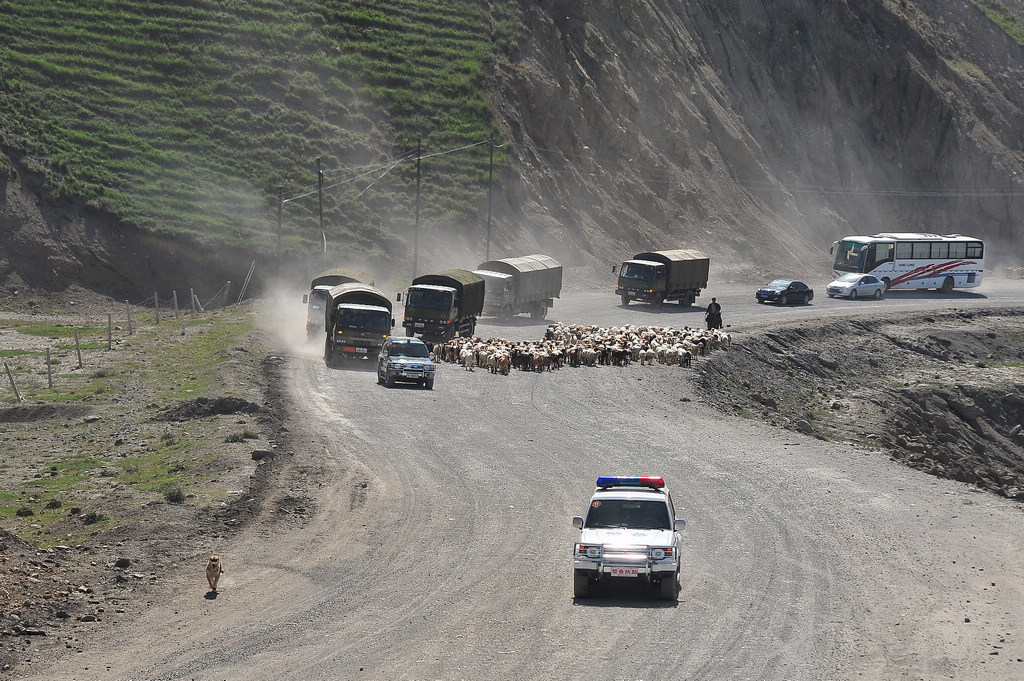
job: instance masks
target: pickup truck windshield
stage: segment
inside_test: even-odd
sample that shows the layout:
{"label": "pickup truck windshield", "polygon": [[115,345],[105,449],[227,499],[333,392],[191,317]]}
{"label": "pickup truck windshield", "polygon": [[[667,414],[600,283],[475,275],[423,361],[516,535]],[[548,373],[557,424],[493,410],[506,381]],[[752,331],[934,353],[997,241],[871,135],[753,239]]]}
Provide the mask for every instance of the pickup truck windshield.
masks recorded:
{"label": "pickup truck windshield", "polygon": [[593,501],[586,518],[585,527],[590,528],[670,529],[672,525],[667,504],[661,501],[623,500],[617,499],[602,499]]}

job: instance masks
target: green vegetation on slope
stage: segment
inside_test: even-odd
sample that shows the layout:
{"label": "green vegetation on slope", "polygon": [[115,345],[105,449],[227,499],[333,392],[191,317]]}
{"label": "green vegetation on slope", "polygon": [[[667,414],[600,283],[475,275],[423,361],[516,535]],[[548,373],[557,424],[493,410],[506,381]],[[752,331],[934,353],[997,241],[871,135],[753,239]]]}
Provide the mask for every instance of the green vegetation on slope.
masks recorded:
{"label": "green vegetation on slope", "polygon": [[996,23],[1012,38],[1020,44],[1024,45],[1024,25],[1003,3],[998,0],[973,0],[975,4],[981,8],[990,19]]}
{"label": "green vegetation on slope", "polygon": [[[357,251],[374,252],[379,241],[405,236],[414,214],[415,163],[403,162],[384,174],[390,160],[414,150],[421,137],[424,156],[488,139],[495,129],[484,83],[489,63],[512,47],[520,28],[517,3],[468,0],[250,0],[120,1],[0,0],[0,145],[43,176],[52,194],[82,201],[149,230],[191,234],[205,241],[268,247],[275,232],[278,188],[290,199],[284,209],[285,248],[302,248],[300,240],[319,239],[316,158],[323,158],[325,230]],[[421,218],[426,221],[466,222],[486,190],[488,147],[484,145],[422,163]],[[369,175],[353,169],[380,165]]]}

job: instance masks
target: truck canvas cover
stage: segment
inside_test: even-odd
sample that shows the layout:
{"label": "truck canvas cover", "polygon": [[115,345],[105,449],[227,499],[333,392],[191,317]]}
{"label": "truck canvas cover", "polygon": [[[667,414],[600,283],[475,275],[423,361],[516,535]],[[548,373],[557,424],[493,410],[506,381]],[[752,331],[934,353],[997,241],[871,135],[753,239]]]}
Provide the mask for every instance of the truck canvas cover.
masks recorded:
{"label": "truck canvas cover", "polygon": [[669,285],[702,288],[707,285],[710,261],[708,257],[699,251],[687,249],[668,250],[639,253],[634,256],[632,260],[651,261],[666,265]]}
{"label": "truck canvas cover", "polygon": [[461,269],[449,269],[433,274],[421,275],[413,280],[413,285],[426,285],[450,287],[458,291],[462,309],[460,316],[465,317],[476,316],[482,312],[485,289],[485,283],[482,277],[470,271]]}
{"label": "truck canvas cover", "polygon": [[489,261],[480,264],[477,270],[512,275],[520,288],[517,292],[518,297],[526,299],[539,298],[560,297],[563,269],[559,262],[550,256],[539,254]]}
{"label": "truck canvas cover", "polygon": [[312,280],[311,289],[320,286],[335,286],[346,283],[362,283],[370,286],[374,286],[375,282],[372,276],[364,272],[355,269],[347,268],[333,268],[324,271],[319,274]]}

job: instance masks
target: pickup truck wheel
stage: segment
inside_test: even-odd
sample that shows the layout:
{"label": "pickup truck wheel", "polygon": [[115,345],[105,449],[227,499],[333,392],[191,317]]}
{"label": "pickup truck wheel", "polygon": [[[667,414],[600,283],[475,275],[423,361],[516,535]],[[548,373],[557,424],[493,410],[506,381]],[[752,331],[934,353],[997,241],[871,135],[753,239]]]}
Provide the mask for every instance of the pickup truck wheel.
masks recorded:
{"label": "pickup truck wheel", "polygon": [[624,306],[628,306],[631,300],[629,296],[625,295],[621,295],[620,297],[621,303]]}
{"label": "pickup truck wheel", "polygon": [[574,571],[574,581],[573,585],[574,589],[574,597],[579,598],[585,598],[590,596],[591,578],[586,572],[580,571]]}
{"label": "pickup truck wheel", "polygon": [[676,576],[674,573],[670,576],[663,577],[660,581],[660,591],[659,595],[662,600],[677,600],[677,581]]}

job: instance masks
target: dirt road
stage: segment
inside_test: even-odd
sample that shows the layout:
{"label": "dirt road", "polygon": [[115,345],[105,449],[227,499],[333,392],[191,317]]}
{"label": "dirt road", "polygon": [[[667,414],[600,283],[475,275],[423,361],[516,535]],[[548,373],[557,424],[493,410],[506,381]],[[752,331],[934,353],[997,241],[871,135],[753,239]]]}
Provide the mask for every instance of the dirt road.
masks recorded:
{"label": "dirt road", "polygon": [[[305,404],[288,429],[301,442],[276,494],[295,496],[312,511],[304,524],[288,518],[252,525],[237,542],[221,550],[227,572],[217,599],[207,599],[200,574],[176,574],[147,614],[53,665],[35,664],[26,679],[212,679],[533,679],[538,678],[787,680],[881,678],[1017,679],[1024,675],[1020,612],[1024,611],[1024,525],[1020,504],[906,468],[879,454],[805,437],[720,412],[697,395],[689,370],[668,366],[582,369],[500,376],[443,365],[433,391],[378,386],[369,367],[328,370],[313,348],[290,355],[291,389]],[[571,584],[572,515],[581,512],[598,474],[664,474],[687,523],[679,603],[667,605],[635,585],[608,589],[601,597],[573,602]],[[609,307],[607,297],[588,293],[565,297],[550,317],[599,324],[652,318],[649,309]],[[524,319],[511,327],[480,327],[478,333],[538,338],[544,325]],[[719,295],[734,330],[745,320],[738,291]],[[830,300],[792,314],[855,314]],[[683,311],[661,317],[659,323],[679,325]],[[891,310],[928,304],[905,297]],[[301,331],[301,310],[289,327]]]}

